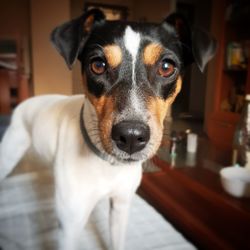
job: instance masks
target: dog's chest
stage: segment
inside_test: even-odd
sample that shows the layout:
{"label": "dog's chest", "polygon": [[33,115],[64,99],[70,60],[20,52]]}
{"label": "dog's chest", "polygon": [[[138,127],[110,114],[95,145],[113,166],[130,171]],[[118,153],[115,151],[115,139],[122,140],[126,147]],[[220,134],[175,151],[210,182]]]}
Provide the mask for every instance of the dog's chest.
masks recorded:
{"label": "dog's chest", "polygon": [[114,166],[104,161],[93,156],[86,159],[83,159],[81,163],[72,167],[70,171],[63,171],[66,173],[65,178],[67,178],[69,183],[73,189],[88,191],[92,195],[98,199],[99,199],[105,196],[112,196],[117,194],[121,195],[125,195],[134,191],[138,186],[140,182],[142,170],[141,169],[141,164],[123,165]]}

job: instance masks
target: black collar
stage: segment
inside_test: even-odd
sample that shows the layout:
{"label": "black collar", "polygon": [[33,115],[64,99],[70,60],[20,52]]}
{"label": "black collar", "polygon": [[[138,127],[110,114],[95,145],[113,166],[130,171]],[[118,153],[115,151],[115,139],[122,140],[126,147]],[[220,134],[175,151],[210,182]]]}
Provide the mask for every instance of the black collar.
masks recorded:
{"label": "black collar", "polygon": [[100,158],[104,160],[109,162],[112,165],[116,164],[115,163],[115,161],[113,157],[108,155],[107,153],[103,152],[102,152],[94,145],[89,136],[85,126],[84,121],[83,115],[84,105],[83,105],[80,112],[80,128],[83,138],[85,142],[93,153],[97,155]]}

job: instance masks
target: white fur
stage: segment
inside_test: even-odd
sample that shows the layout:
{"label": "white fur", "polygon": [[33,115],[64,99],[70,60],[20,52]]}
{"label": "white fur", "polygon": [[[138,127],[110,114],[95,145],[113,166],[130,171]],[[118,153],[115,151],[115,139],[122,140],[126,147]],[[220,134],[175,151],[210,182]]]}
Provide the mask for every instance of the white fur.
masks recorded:
{"label": "white fur", "polygon": [[[8,175],[13,169],[21,158],[30,147],[33,147],[38,155],[54,166],[56,190],[56,208],[58,216],[63,228],[60,249],[69,250],[74,250],[78,249],[78,241],[81,232],[92,210],[98,201],[106,196],[110,197],[112,202],[111,217],[111,237],[113,249],[118,250],[123,249],[129,205],[131,199],[141,180],[141,163],[135,163],[128,165],[111,165],[94,154],[88,147],[83,140],[80,129],[79,122],[80,109],[84,101],[84,95],[70,97],[58,95],[49,95],[32,98],[26,101],[18,107],[14,113],[11,123],[4,136],[1,144],[0,153],[0,181]],[[91,112],[84,112],[84,120],[91,123],[92,116]]]}
{"label": "white fur", "polygon": [[136,88],[134,88],[131,90],[130,97],[130,104],[133,109],[135,114],[138,115],[143,114],[141,113],[145,112],[142,101],[141,101],[139,96],[138,95]]}
{"label": "white fur", "polygon": [[124,40],[125,48],[128,50],[132,57],[132,82],[135,86],[136,83],[135,74],[135,69],[136,59],[139,49],[140,42],[141,38],[140,39],[140,34],[132,30],[133,29],[129,26],[125,29]]}
{"label": "white fur", "polygon": [[140,33],[136,32],[129,26],[128,26],[125,31],[124,36],[124,41],[125,47],[128,51],[130,54],[132,58],[132,81],[133,87],[129,94],[130,98],[130,105],[128,106],[129,112],[136,116],[141,115],[144,110],[142,103],[139,96],[138,97],[138,92],[136,87],[136,83],[135,68],[137,56],[139,49],[141,37],[140,39]]}

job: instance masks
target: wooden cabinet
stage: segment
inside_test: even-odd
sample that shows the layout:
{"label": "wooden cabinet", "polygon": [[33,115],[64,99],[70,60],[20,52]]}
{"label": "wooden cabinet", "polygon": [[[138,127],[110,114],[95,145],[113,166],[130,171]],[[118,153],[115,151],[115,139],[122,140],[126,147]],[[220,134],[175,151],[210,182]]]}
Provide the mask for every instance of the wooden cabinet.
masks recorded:
{"label": "wooden cabinet", "polygon": [[[218,48],[216,61],[215,82],[213,111],[207,121],[208,135],[213,142],[224,146],[231,147],[235,128],[240,116],[240,114],[244,101],[244,96],[248,93],[250,93],[250,51],[250,38],[249,29],[246,20],[249,20],[243,16],[235,20],[233,11],[236,11],[234,5],[230,5],[232,1],[221,1],[219,6],[221,9],[220,14],[217,18],[217,25],[220,25],[220,37],[218,38]],[[244,6],[240,6],[242,10]]]}
{"label": "wooden cabinet", "polygon": [[11,114],[12,110],[21,102],[26,99],[30,96],[29,83],[29,76],[19,71],[15,71],[6,69],[1,69],[0,67],[0,115],[7,115]]}
{"label": "wooden cabinet", "polygon": [[25,67],[25,61],[24,44],[20,35],[1,35],[0,38],[0,115],[5,114],[10,114],[15,106],[30,96],[30,92],[29,79],[30,81],[29,73],[26,72]]}

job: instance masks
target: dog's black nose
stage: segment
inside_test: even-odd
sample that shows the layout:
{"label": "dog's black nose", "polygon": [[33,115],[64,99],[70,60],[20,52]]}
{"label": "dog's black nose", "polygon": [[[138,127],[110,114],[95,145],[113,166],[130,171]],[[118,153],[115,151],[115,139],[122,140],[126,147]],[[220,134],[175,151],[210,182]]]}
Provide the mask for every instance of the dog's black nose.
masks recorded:
{"label": "dog's black nose", "polygon": [[132,154],[141,150],[145,147],[149,140],[150,136],[150,131],[148,126],[141,122],[137,121],[123,121],[113,126],[112,131],[112,138],[113,140],[116,144],[119,149],[128,153],[128,154]]}

